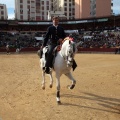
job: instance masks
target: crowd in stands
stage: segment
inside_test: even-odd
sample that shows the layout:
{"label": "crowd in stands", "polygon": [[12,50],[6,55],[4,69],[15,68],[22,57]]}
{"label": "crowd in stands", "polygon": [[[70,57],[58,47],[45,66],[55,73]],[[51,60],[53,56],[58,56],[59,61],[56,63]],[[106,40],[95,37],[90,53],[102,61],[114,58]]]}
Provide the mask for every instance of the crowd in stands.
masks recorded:
{"label": "crowd in stands", "polygon": [[43,41],[39,41],[35,39],[35,36],[40,36],[39,33],[37,35],[34,31],[34,33],[28,32],[27,34],[24,32],[21,33],[17,32],[0,32],[0,47],[5,47],[8,43],[11,49],[12,48],[20,48],[20,49],[24,48],[33,47],[37,47],[41,46],[42,42]]}
{"label": "crowd in stands", "polygon": [[[118,30],[111,30],[95,31],[88,31],[82,30],[77,33],[72,33],[71,37],[72,36],[74,39],[75,41],[76,39],[78,43],[79,41],[79,47],[82,48],[115,48],[120,46],[120,31]],[[7,32],[0,32],[0,48],[3,47],[5,47],[8,43],[10,47],[16,48],[20,48],[20,49],[24,48],[33,47],[40,47],[42,43],[42,41],[41,40],[37,40],[36,37],[44,37],[45,33],[46,32],[36,32],[30,31],[26,33],[27,32],[18,32],[20,31],[14,32],[16,31],[12,32],[11,31]],[[69,33],[67,33],[67,36],[69,36]]]}
{"label": "crowd in stands", "polygon": [[114,32],[116,31],[112,32],[105,31],[103,32],[94,31],[90,31],[86,33],[86,36],[85,34],[80,37],[80,47],[85,48],[114,48],[120,46],[120,33],[118,31]]}

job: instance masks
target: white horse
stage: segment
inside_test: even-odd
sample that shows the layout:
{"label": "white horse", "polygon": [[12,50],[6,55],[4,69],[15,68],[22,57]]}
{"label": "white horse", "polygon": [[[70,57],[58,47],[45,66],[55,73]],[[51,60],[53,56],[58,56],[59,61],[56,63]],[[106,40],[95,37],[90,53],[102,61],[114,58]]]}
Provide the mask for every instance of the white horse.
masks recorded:
{"label": "white horse", "polygon": [[[55,70],[56,76],[56,84],[57,92],[56,97],[58,105],[59,104],[61,103],[60,98],[60,78],[62,74],[66,75],[71,81],[72,83],[69,87],[69,89],[73,89],[75,87],[76,81],[73,77],[71,73],[71,69],[73,64],[74,57],[77,49],[75,48],[77,48],[75,44],[71,41],[69,40],[65,40],[62,45],[61,49],[57,54],[54,60],[53,67],[54,72]],[[45,89],[45,74],[44,70],[46,61],[45,56],[46,52],[47,54],[48,47],[44,47],[43,50],[43,54],[41,59],[40,60],[42,71],[42,75],[43,79],[42,82],[42,89]],[[51,70],[49,75],[50,77],[50,88],[52,88],[53,84],[52,70]]]}

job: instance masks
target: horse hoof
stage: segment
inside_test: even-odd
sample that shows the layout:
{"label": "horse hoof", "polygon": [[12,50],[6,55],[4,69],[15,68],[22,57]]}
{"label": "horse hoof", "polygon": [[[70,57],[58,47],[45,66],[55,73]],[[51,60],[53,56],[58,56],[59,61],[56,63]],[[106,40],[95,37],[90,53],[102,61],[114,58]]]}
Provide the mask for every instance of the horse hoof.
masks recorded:
{"label": "horse hoof", "polygon": [[42,86],[42,89],[45,90],[45,86]]}
{"label": "horse hoof", "polygon": [[60,105],[61,105],[61,101],[57,101],[57,104]]}
{"label": "horse hoof", "polygon": [[70,86],[70,89],[73,89],[75,86],[75,84],[74,84]]}
{"label": "horse hoof", "polygon": [[52,88],[52,84],[51,83],[49,87]]}
{"label": "horse hoof", "polygon": [[67,88],[68,86],[68,89],[73,89],[75,86],[75,84],[74,84],[70,86],[68,84]]}

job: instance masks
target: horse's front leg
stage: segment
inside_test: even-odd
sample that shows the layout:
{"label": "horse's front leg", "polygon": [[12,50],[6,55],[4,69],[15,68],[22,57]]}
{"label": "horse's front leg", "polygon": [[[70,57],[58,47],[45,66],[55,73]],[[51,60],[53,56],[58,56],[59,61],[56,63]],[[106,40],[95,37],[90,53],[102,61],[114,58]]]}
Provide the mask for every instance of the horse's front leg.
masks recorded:
{"label": "horse's front leg", "polygon": [[69,89],[73,89],[75,87],[76,81],[73,77],[70,71],[69,73],[65,74],[72,82],[72,83],[73,84],[68,87]]}
{"label": "horse's front leg", "polygon": [[56,89],[57,87],[56,99],[58,104],[61,104],[60,97],[60,75],[56,75]]}

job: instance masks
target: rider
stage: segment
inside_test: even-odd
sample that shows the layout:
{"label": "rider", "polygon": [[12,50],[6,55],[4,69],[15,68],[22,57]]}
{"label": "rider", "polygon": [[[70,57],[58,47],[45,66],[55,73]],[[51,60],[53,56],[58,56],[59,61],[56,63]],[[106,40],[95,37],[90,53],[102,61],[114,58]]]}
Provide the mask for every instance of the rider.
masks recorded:
{"label": "rider", "polygon": [[54,17],[52,18],[53,26],[52,24],[49,28],[48,26],[47,32],[44,39],[43,44],[41,47],[42,48],[46,46],[49,39],[50,39],[49,49],[49,53],[48,54],[46,63],[45,67],[45,71],[48,75],[50,72],[50,68],[52,68],[52,64],[53,54],[52,53],[55,47],[66,37],[64,29],[59,25],[59,18],[58,17]]}

